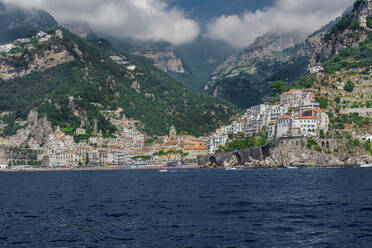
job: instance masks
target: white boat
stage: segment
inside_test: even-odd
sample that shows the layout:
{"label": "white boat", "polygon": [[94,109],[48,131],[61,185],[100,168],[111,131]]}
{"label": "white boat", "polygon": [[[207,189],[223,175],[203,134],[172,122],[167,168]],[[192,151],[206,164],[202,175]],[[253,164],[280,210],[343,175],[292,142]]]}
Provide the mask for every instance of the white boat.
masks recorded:
{"label": "white boat", "polygon": [[364,165],[359,166],[362,168],[372,168],[372,164],[366,164]]}
{"label": "white boat", "polygon": [[290,169],[298,169],[298,167],[289,166],[285,166],[285,168]]}
{"label": "white boat", "polygon": [[164,172],[168,172],[168,170],[166,169],[161,169],[163,170],[159,170],[159,172],[164,173]]}
{"label": "white boat", "polygon": [[225,170],[237,170],[237,168],[231,167],[227,167],[229,168],[225,168]]}

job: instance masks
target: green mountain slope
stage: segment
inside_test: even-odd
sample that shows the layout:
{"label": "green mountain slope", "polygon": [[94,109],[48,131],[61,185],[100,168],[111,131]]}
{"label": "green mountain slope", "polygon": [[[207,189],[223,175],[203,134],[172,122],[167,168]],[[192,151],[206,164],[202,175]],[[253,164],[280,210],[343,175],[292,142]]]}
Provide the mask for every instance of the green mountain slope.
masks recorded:
{"label": "green mountain slope", "polygon": [[[238,109],[228,102],[184,89],[181,84],[164,72],[154,67],[150,61],[141,57],[120,55],[126,62],[136,66],[135,70],[128,69],[126,65],[120,65],[113,62],[108,55],[119,55],[108,42],[101,40],[94,41],[90,44],[66,30],[63,30],[63,40],[53,37],[49,42],[35,45],[37,49],[20,48],[12,54],[1,55],[0,61],[1,65],[6,65],[14,72],[14,66],[21,76],[0,81],[0,111],[11,111],[12,115],[8,118],[9,132],[14,130],[14,120],[18,118],[25,119],[31,109],[37,109],[39,113],[46,115],[53,125],[58,125],[63,128],[75,129],[79,127],[84,127],[90,132],[102,130],[105,135],[109,135],[116,130],[102,114],[103,110],[114,110],[121,107],[127,117],[140,121],[139,128],[143,130],[150,135],[161,135],[167,133],[172,124],[180,131],[196,135],[201,135],[214,129],[229,119]],[[44,70],[45,64],[36,64],[44,57],[48,68]],[[56,29],[49,29],[48,33],[53,35]],[[63,62],[59,61],[62,53],[65,57]],[[56,66],[49,66],[52,62]]]}

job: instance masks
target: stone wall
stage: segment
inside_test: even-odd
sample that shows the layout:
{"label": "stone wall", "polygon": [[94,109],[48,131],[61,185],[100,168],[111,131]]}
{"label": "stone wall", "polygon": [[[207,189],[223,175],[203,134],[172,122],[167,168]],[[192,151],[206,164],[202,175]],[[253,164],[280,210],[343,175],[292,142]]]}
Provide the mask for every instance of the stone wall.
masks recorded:
{"label": "stone wall", "polygon": [[269,145],[265,146],[243,150],[231,152],[227,152],[219,153],[203,156],[198,158],[198,165],[213,165],[226,167],[233,166],[244,165],[251,162],[256,161],[264,161],[270,154],[270,150]]}

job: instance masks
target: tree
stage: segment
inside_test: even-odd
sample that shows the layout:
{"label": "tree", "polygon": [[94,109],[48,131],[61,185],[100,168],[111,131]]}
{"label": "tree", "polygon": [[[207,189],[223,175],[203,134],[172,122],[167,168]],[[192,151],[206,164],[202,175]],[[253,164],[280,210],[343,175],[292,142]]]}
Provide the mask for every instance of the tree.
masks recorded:
{"label": "tree", "polygon": [[282,80],[278,80],[280,81],[277,81],[271,84],[271,87],[274,92],[280,93],[285,91],[285,82]]}
{"label": "tree", "polygon": [[344,90],[349,92],[353,92],[355,85],[352,81],[349,81],[345,84],[344,89]]}

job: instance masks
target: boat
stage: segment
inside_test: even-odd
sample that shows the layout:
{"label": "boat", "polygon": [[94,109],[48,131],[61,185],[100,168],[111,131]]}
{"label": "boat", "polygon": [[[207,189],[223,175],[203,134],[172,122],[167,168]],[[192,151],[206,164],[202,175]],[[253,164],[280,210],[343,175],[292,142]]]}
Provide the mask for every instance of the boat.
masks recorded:
{"label": "boat", "polygon": [[227,167],[229,168],[225,168],[225,170],[237,170],[237,168],[233,167]]}
{"label": "boat", "polygon": [[372,168],[372,164],[366,164],[364,165],[359,166],[362,168]]}
{"label": "boat", "polygon": [[286,169],[298,169],[298,167],[289,166],[285,166]]}
{"label": "boat", "polygon": [[159,172],[164,173],[164,172],[168,172],[168,170],[166,169],[161,169],[163,170],[159,170]]}

